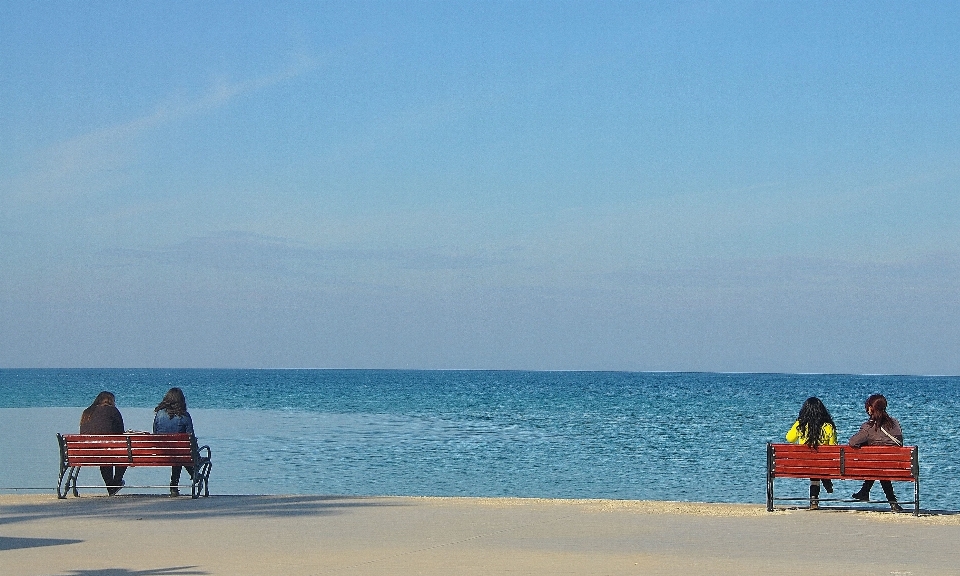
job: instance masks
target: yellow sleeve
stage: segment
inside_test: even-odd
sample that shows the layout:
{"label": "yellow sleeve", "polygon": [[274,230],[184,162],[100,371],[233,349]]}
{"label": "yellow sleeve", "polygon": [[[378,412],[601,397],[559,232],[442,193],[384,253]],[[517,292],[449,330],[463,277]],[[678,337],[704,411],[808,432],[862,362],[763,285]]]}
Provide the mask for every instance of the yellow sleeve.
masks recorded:
{"label": "yellow sleeve", "polygon": [[835,427],[828,423],[823,425],[822,436],[825,445],[837,445],[837,436]]}
{"label": "yellow sleeve", "polygon": [[787,442],[792,443],[799,443],[800,436],[799,431],[799,421],[796,421],[791,428],[786,434],[786,438]]}

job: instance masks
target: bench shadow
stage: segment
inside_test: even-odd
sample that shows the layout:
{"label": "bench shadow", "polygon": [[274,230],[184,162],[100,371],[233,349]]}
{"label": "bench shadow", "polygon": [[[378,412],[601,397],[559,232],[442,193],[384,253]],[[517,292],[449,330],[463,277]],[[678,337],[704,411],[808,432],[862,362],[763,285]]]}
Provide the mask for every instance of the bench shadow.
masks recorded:
{"label": "bench shadow", "polygon": [[[851,512],[862,512],[903,515],[912,517],[914,516],[912,507],[905,507],[903,511],[898,513],[893,513],[886,503],[877,503],[876,507],[868,504],[847,506],[841,505],[824,505],[822,499],[819,509],[810,513]],[[921,507],[918,517],[955,516],[960,515],[960,511],[936,509],[926,509]],[[777,510],[792,511],[806,511],[809,509],[805,506],[798,505],[794,506],[781,506],[776,508]]]}
{"label": "bench shadow", "polygon": [[58,576],[176,576],[199,575],[206,575],[211,573],[200,570],[196,570],[196,566],[178,566],[178,567],[138,570],[133,570],[120,568],[85,570],[73,570]]}
{"label": "bench shadow", "polygon": [[63,545],[74,544],[83,542],[82,540],[70,539],[40,538],[14,537],[0,536],[0,551]]}
{"label": "bench shadow", "polygon": [[3,504],[0,500],[0,525],[48,519],[79,518],[91,517],[135,520],[252,517],[292,518],[296,517],[337,515],[348,513],[353,509],[406,505],[396,499],[373,497],[277,495],[213,496],[207,498],[193,499],[187,497],[174,498],[156,495],[127,495],[110,497],[104,496],[83,496],[79,498],[70,497],[63,500],[54,499],[37,502]]}

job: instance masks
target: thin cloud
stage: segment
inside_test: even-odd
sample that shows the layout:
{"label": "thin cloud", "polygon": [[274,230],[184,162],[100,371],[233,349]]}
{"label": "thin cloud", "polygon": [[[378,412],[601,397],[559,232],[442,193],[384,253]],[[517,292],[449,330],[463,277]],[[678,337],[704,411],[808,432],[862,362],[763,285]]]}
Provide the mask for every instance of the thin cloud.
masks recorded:
{"label": "thin cloud", "polygon": [[128,181],[126,170],[137,158],[138,140],[142,135],[159,127],[221,108],[242,95],[253,93],[295,78],[319,66],[316,61],[307,57],[299,57],[290,65],[276,73],[240,82],[219,81],[198,98],[184,101],[169,101],[158,106],[150,113],[130,121],[101,128],[57,144],[42,151],[34,163],[13,179],[3,200],[16,205],[32,204],[41,206],[59,204],[95,191],[107,190],[122,185]]}
{"label": "thin cloud", "polygon": [[479,269],[503,263],[495,258],[473,254],[445,253],[433,250],[333,248],[320,248],[284,238],[239,231],[232,231],[192,238],[176,244],[152,249],[123,250],[119,253],[129,260],[146,260],[160,265],[221,270],[235,270],[266,273],[308,273],[323,270],[338,269],[345,264],[351,269],[359,264],[368,263],[377,268],[387,266],[393,269],[436,271],[449,270]]}

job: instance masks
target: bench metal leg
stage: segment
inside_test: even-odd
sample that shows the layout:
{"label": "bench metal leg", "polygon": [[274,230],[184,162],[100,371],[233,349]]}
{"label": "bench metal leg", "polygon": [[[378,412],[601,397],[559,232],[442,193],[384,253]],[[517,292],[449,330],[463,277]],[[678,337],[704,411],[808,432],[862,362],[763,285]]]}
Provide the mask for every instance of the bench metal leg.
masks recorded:
{"label": "bench metal leg", "polygon": [[212,464],[209,460],[205,460],[196,467],[193,479],[191,485],[191,496],[195,499],[200,497],[201,493],[205,497],[209,497],[209,475],[212,468]]}
{"label": "bench metal leg", "polygon": [[[61,470],[58,481],[57,490],[57,495],[59,499],[64,499],[67,497],[69,481],[69,473],[70,469]],[[64,480],[66,476],[67,480],[67,486],[64,485]]]}
{"label": "bench metal leg", "polygon": [[767,443],[767,466],[766,470],[767,486],[766,492],[767,502],[767,511],[771,512],[775,509],[773,508],[774,496],[774,479],[772,473],[774,461],[773,447],[771,443]]}
{"label": "bench metal leg", "polygon": [[71,467],[66,469],[62,472],[58,481],[57,494],[59,499],[65,499],[71,491],[75,497],[79,497],[77,486],[77,480],[79,473],[80,467]]}
{"label": "bench metal leg", "polygon": [[920,483],[918,478],[914,483],[915,488],[914,503],[914,515],[919,517],[920,511],[920,492],[919,485]]}

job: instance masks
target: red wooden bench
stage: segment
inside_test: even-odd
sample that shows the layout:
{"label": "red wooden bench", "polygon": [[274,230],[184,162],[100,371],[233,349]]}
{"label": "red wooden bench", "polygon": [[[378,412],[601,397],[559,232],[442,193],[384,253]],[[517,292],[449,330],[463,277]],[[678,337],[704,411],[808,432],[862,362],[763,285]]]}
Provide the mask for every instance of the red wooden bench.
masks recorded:
{"label": "red wooden bench", "polygon": [[[198,447],[196,439],[192,434],[141,434],[101,435],[57,434],[60,450],[60,473],[57,490],[58,497],[64,499],[70,491],[75,497],[79,496],[78,488],[99,488],[103,486],[77,486],[77,480],[80,468],[86,466],[168,467],[179,465],[192,467],[194,471],[191,481],[191,494],[193,498],[209,495],[208,480],[212,464],[209,446]],[[126,486],[130,488],[170,488],[165,486]]]}
{"label": "red wooden bench", "polygon": [[[767,511],[774,511],[774,500],[804,500],[808,498],[774,498],[774,478],[812,478],[842,480],[887,480],[914,483],[914,515],[919,515],[920,504],[918,447],[914,446],[866,446],[855,448],[848,445],[821,445],[815,451],[804,445],[767,443]],[[860,502],[856,500],[834,499],[833,501]],[[820,502],[831,500],[821,498]]]}

